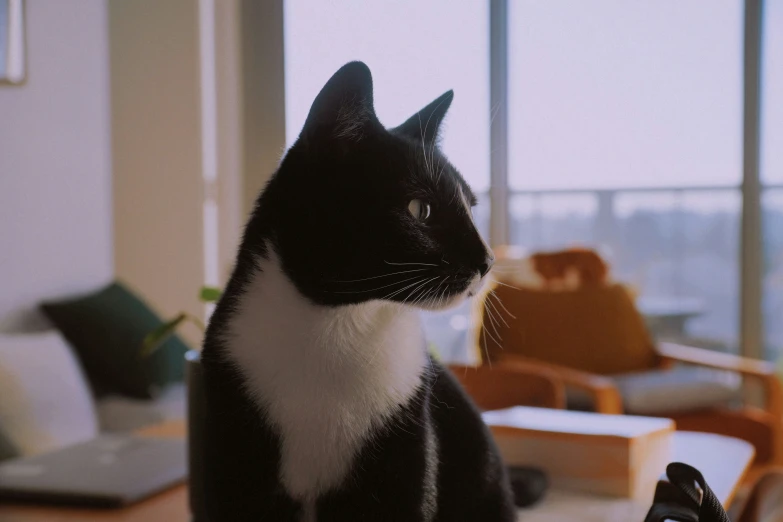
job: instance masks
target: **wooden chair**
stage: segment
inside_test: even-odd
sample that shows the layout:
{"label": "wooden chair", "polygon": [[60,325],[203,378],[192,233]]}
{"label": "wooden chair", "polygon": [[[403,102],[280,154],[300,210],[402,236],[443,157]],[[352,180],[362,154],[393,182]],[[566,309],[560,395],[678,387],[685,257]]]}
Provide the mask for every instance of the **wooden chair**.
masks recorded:
{"label": "wooden chair", "polygon": [[775,469],[764,474],[753,487],[747,501],[744,505],[739,516],[731,519],[740,522],[783,522],[783,470],[779,469]]}
{"label": "wooden chair", "polygon": [[762,408],[744,402],[739,408],[723,406],[684,412],[656,411],[652,415],[673,418],[681,430],[708,432],[737,437],[755,445],[757,465],[783,464],[783,397],[773,364],[696,348],[664,343],[655,346],[629,292],[620,284],[608,284],[563,291],[549,291],[497,285],[477,306],[476,311],[482,318],[475,333],[480,358],[498,368],[514,368],[520,365],[530,372],[536,365],[542,371],[556,374],[568,389],[580,390],[591,399],[594,411],[614,414],[623,413],[623,400],[613,375],[670,368],[676,362],[739,373],[746,380],[759,382],[765,399]]}
{"label": "wooden chair", "polygon": [[483,411],[509,408],[515,406],[530,406],[557,409],[563,409],[565,405],[565,388],[554,373],[539,368],[535,365],[527,365],[523,361],[511,366],[492,367],[485,365],[476,367],[472,366],[450,365],[449,368],[479,408]]}

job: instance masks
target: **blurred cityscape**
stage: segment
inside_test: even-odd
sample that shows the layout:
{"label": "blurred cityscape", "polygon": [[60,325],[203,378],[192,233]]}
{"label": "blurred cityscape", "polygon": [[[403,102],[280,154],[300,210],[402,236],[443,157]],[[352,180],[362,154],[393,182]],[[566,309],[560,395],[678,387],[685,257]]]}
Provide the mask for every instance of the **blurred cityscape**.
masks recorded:
{"label": "blurred cityscape", "polygon": [[[614,279],[632,285],[640,294],[640,302],[660,308],[686,309],[693,317],[685,323],[681,337],[734,352],[738,351],[740,303],[739,283],[741,196],[739,188],[677,188],[679,189],[515,192],[510,201],[511,242],[530,251],[553,250],[578,245],[594,247],[610,262]],[[764,250],[764,313],[766,358],[777,361],[783,346],[783,268],[783,188],[766,189],[763,196]],[[466,336],[469,320],[469,306],[445,313],[425,315],[426,332],[445,358],[463,360],[470,345]],[[480,229],[486,235],[489,223],[489,205],[481,204],[475,215]]]}

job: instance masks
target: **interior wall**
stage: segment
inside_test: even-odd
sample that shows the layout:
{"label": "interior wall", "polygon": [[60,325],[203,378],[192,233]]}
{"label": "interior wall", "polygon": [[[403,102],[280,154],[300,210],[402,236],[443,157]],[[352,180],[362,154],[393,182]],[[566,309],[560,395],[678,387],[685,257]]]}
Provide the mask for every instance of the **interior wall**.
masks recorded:
{"label": "interior wall", "polygon": [[[182,310],[203,318],[204,308],[198,299],[199,289],[204,281],[204,196],[201,113],[199,26],[199,0],[109,0],[114,204],[115,266],[117,277],[135,288],[160,313],[170,316]],[[197,342],[201,333],[193,326],[183,331],[190,342]]]}
{"label": "interior wall", "polygon": [[113,274],[111,188],[111,160],[107,5],[105,1],[80,2],[77,10],[72,3],[47,0],[26,0],[27,81],[21,86],[0,85],[0,331],[17,331],[43,328],[45,324],[36,308],[41,300],[90,291],[111,280]]}

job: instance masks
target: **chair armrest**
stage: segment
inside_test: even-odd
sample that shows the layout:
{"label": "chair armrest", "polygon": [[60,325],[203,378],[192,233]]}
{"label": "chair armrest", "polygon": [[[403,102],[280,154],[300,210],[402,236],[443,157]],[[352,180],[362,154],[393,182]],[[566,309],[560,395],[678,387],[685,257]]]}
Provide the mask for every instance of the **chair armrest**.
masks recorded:
{"label": "chair armrest", "polygon": [[729,354],[721,353],[705,349],[671,343],[660,343],[657,348],[658,354],[665,359],[676,362],[680,362],[736,372],[746,375],[764,378],[775,374],[775,366],[771,363]]}
{"label": "chair armrest", "polygon": [[611,379],[598,375],[515,355],[506,354],[499,357],[496,364],[515,366],[531,371],[540,371],[554,374],[566,385],[586,392],[592,398],[596,413],[611,414],[623,414],[622,399],[618,389]]}
{"label": "chair armrest", "polygon": [[657,349],[659,355],[665,360],[736,372],[744,376],[760,381],[763,387],[766,401],[766,410],[778,419],[783,419],[783,388],[777,376],[775,365],[769,362],[693,347],[685,346],[672,343],[660,343]]}
{"label": "chair armrest", "polygon": [[468,366],[449,364],[448,368],[481,410],[503,409],[515,406],[529,406],[564,410],[566,401],[564,384],[554,372],[529,367],[525,365],[494,365]]}

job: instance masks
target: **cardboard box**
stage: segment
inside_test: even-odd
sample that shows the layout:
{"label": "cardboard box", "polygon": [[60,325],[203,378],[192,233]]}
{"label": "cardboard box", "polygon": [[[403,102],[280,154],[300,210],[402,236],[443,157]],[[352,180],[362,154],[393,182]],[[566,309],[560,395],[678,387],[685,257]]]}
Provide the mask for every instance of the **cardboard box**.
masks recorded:
{"label": "cardboard box", "polygon": [[490,427],[504,459],[508,465],[536,466],[548,472],[552,487],[641,500],[651,499],[658,480],[672,457],[672,435],[676,426],[671,419],[618,415],[611,415],[525,407],[517,407],[509,409],[485,412],[482,417]]}

